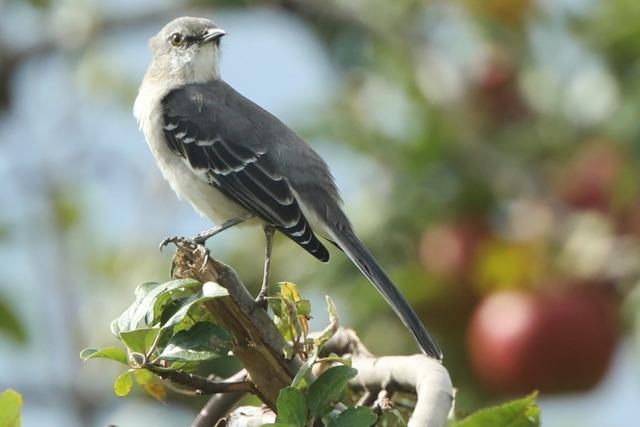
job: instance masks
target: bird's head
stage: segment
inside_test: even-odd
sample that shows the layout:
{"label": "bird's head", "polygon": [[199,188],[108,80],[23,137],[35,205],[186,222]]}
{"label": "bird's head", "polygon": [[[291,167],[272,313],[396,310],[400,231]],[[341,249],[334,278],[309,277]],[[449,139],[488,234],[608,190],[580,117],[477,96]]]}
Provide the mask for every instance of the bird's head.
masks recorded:
{"label": "bird's head", "polygon": [[181,17],[170,22],[155,36],[149,41],[153,56],[153,61],[149,71],[158,77],[176,82],[183,82],[187,83],[208,81],[219,77],[219,56],[220,40],[226,33],[211,21],[203,18]]}

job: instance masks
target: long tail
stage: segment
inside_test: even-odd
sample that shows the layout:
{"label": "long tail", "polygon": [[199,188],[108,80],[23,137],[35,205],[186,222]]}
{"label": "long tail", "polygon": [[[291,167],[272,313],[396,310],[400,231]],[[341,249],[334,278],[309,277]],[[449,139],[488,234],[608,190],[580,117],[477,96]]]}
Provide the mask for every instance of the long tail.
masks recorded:
{"label": "long tail", "polygon": [[390,279],[365,245],[357,237],[349,226],[339,230],[328,230],[332,238],[366,277],[375,286],[412,334],[424,353],[429,356],[438,360],[442,360],[443,356],[439,347],[409,304]]}

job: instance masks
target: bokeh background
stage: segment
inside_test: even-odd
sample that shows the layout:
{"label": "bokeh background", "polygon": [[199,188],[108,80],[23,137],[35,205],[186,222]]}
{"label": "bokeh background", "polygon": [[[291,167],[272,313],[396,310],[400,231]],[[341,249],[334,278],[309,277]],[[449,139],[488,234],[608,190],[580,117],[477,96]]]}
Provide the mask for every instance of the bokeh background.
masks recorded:
{"label": "bokeh background", "polygon": [[[169,19],[187,14],[212,18],[230,34],[223,41],[222,76],[242,93],[277,115],[309,141],[330,163],[356,228],[438,338],[456,388],[459,415],[538,388],[545,427],[636,426],[640,392],[639,314],[640,217],[640,4],[635,0],[358,0],[182,1],[0,0],[0,361],[0,390],[13,387],[24,395],[24,425],[105,426],[188,425],[201,402],[171,394],[164,406],[139,393],[125,399],[114,398],[110,385],[120,369],[109,361],[80,362],[79,349],[116,344],[107,325],[132,301],[134,287],[140,282],[168,280],[171,253],[160,254],[156,245],[167,235],[191,235],[211,225],[176,198],[162,179],[131,114],[132,103],[150,57],[147,42]],[[321,265],[280,236],[276,241],[273,279],[297,282],[314,305],[313,327],[321,328],[326,321],[322,297],[328,293],[336,300],[343,324],[356,328],[367,345],[379,355],[415,352],[415,345],[383,301],[338,251],[329,265]],[[262,232],[236,229],[210,241],[213,254],[236,268],[255,293],[260,279],[263,247]],[[233,360],[220,369],[233,370]]]}

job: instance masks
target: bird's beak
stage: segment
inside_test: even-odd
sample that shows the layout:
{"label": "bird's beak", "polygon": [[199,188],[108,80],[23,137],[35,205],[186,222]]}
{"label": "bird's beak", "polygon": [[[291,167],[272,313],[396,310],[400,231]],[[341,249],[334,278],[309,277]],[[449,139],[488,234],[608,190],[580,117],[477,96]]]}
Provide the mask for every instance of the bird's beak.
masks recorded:
{"label": "bird's beak", "polygon": [[200,40],[200,44],[203,44],[218,40],[225,35],[227,35],[225,31],[219,28],[212,28],[207,30]]}

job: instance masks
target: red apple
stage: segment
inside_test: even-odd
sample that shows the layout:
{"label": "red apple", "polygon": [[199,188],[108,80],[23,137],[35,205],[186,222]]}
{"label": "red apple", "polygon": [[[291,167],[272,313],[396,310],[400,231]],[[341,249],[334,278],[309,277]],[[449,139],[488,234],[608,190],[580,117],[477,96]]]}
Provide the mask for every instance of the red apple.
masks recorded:
{"label": "red apple", "polygon": [[606,212],[610,210],[614,184],[623,165],[623,159],[622,155],[613,143],[608,140],[589,144],[576,155],[568,164],[561,174],[559,184],[561,196],[572,206],[583,209],[591,209]]}
{"label": "red apple", "polygon": [[486,116],[490,125],[494,127],[500,127],[511,122],[519,120],[527,116],[529,111],[526,104],[521,95],[517,82],[517,71],[510,57],[503,52],[497,51],[492,55],[488,57],[475,78],[472,92],[477,110],[483,112]]}
{"label": "red apple", "polygon": [[490,295],[481,302],[473,314],[468,331],[468,344],[473,369],[483,384],[500,393],[525,393],[535,389],[544,392],[576,391],[591,388],[599,382],[607,371],[617,339],[617,325],[612,296],[600,286],[563,286],[542,294],[533,294],[516,291],[502,292]]}
{"label": "red apple", "polygon": [[430,272],[438,276],[446,278],[459,278],[467,273],[472,263],[478,243],[483,239],[486,233],[482,226],[472,221],[461,220],[456,222],[434,225],[425,230],[420,242],[419,255],[423,266]]}

